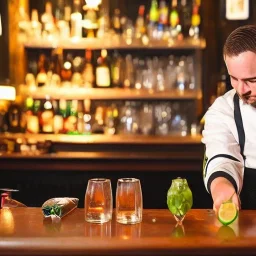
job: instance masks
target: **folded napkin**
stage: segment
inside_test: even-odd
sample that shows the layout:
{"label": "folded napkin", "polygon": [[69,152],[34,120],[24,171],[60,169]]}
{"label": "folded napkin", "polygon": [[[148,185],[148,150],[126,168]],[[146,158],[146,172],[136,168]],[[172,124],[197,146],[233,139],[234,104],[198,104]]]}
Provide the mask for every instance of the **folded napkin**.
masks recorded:
{"label": "folded napkin", "polygon": [[42,211],[45,218],[60,219],[68,214],[76,208],[77,208],[79,199],[77,198],[62,197],[60,198],[52,198],[46,201],[42,206]]}

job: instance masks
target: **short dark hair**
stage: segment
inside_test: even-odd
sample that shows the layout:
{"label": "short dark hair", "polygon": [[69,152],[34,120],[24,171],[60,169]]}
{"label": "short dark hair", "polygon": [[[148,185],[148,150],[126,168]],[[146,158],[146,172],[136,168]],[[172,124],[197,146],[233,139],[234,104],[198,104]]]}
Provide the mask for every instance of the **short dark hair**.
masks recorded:
{"label": "short dark hair", "polygon": [[248,51],[250,51],[256,53],[256,25],[247,25],[239,27],[232,32],[227,38],[223,48],[223,52],[224,58],[227,56],[231,57],[233,56],[237,56],[241,53]]}

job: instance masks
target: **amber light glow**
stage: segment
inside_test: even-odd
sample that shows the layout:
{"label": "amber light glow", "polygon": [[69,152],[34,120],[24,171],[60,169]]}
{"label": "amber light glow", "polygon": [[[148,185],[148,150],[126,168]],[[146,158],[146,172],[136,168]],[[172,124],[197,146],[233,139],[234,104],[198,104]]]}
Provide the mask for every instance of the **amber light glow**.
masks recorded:
{"label": "amber light glow", "polygon": [[101,4],[102,1],[100,0],[86,0],[85,3],[86,1],[87,8],[92,9],[93,9],[97,8],[99,4]]}
{"label": "amber light glow", "polygon": [[16,96],[16,91],[14,87],[10,86],[0,86],[0,100],[15,100]]}

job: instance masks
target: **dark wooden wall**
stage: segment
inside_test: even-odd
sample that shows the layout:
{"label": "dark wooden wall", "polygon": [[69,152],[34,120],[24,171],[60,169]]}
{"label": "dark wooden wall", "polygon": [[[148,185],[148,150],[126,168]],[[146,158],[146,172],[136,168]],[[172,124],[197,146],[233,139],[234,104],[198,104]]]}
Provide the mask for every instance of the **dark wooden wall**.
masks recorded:
{"label": "dark wooden wall", "polygon": [[2,26],[2,31],[3,33],[1,37],[0,35],[0,83],[4,83],[7,81],[5,80],[9,78],[9,61],[8,50],[9,52],[8,44],[9,40],[8,39],[9,35],[8,30],[8,19],[7,0],[1,0],[0,3],[0,10]]}

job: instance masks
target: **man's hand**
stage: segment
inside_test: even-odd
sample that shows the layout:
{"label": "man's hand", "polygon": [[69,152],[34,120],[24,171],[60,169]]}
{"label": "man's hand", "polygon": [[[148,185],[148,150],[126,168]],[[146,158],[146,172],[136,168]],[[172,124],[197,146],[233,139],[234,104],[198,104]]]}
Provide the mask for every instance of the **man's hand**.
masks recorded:
{"label": "man's hand", "polygon": [[230,181],[223,177],[219,177],[215,179],[214,179],[211,184],[211,193],[213,201],[213,208],[215,211],[217,213],[221,204],[226,201],[230,199],[232,196],[232,200],[236,205],[238,210],[239,208],[240,210],[240,200],[235,191],[234,187]]}

